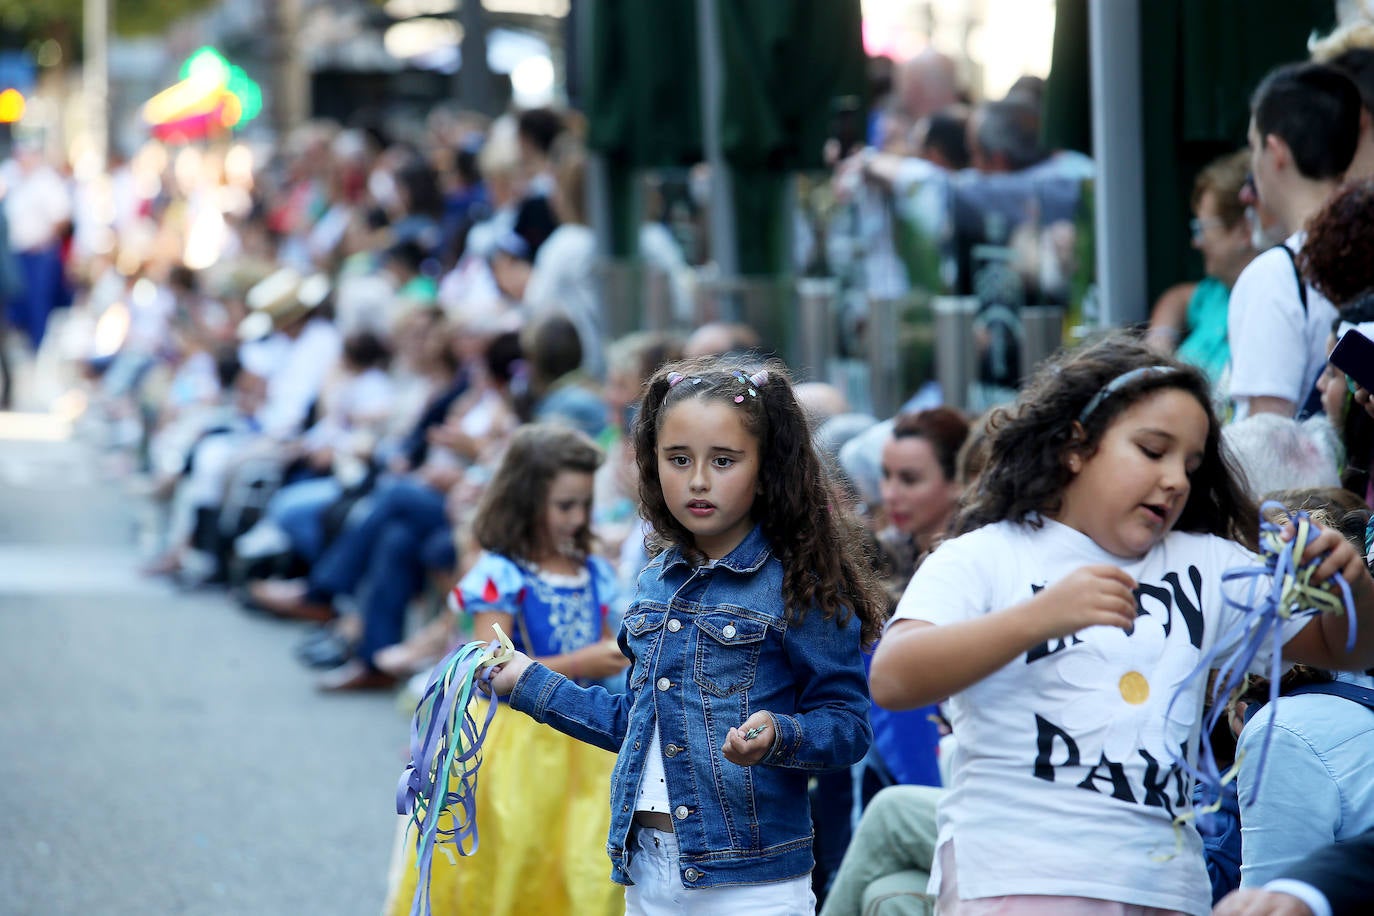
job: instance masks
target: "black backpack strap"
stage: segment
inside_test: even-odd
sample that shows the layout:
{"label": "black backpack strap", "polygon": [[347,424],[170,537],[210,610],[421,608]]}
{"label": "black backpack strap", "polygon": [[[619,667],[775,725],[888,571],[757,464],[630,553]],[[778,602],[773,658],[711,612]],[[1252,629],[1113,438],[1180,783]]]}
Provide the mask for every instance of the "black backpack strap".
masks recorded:
{"label": "black backpack strap", "polygon": [[1285,243],[1281,243],[1272,247],[1276,249],[1281,249],[1289,258],[1297,285],[1299,299],[1305,316],[1308,306],[1307,285],[1296,263],[1296,255]]}
{"label": "black backpack strap", "polygon": [[1284,696],[1292,696],[1304,694],[1321,694],[1338,696],[1359,704],[1374,712],[1374,689],[1372,689],[1341,681],[1326,682],[1306,684],[1286,692]]}

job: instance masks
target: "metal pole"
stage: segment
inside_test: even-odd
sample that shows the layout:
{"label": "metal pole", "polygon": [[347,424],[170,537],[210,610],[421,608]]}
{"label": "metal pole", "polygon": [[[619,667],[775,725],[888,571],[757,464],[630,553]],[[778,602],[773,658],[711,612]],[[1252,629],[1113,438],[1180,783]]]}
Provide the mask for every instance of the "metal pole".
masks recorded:
{"label": "metal pole", "polygon": [[464,107],[489,115],[496,115],[492,100],[491,76],[487,61],[486,18],[480,0],[461,0],[460,19],[463,29],[461,44],[461,62],[458,74],[458,97]]}
{"label": "metal pole", "polygon": [[298,37],[302,26],[302,0],[279,0],[268,6],[276,51],[275,70],[276,95],[272,106],[273,126],[279,138],[284,139],[291,130],[305,121],[308,116],[310,87]]}
{"label": "metal pole", "polygon": [[1064,309],[1059,306],[1026,306],[1021,309],[1022,336],[1020,354],[1021,371],[1023,382],[1031,376],[1040,362],[1057,352],[1062,345],[1063,335]]}
{"label": "metal pole", "polygon": [[932,303],[936,347],[935,354],[936,377],[941,387],[945,404],[954,408],[966,408],[970,400],[970,389],[975,376],[975,355],[974,322],[980,306],[978,297],[936,297]]}
{"label": "metal pole", "polygon": [[733,178],[722,152],[720,130],[720,100],[722,89],[720,42],[720,27],[716,0],[697,0],[699,53],[704,151],[710,171],[711,186],[710,205],[710,254],[717,267],[717,279],[728,281],[738,276],[739,272],[733,193]]}
{"label": "metal pole", "polygon": [[1145,268],[1142,104],[1141,99],[1140,0],[1089,0],[1089,36],[1096,205],[1094,230],[1101,324],[1115,326],[1142,321],[1147,313]]}
{"label": "metal pole", "polygon": [[104,174],[108,164],[109,142],[108,92],[109,86],[108,51],[111,0],[84,0],[84,34],[85,56],[83,68],[83,79],[85,90],[87,129],[96,174]]}

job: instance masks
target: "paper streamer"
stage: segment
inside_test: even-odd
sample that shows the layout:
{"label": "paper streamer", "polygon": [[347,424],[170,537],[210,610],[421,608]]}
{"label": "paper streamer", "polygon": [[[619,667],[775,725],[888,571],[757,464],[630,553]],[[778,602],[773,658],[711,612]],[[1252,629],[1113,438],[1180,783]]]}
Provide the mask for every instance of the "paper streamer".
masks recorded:
{"label": "paper streamer", "polygon": [[[396,798],[397,814],[408,815],[416,834],[416,866],[419,873],[411,910],[412,916],[430,916],[429,886],[433,856],[438,843],[450,843],[463,857],[475,853],[479,845],[475,803],[482,742],[498,705],[493,697],[479,726],[468,709],[476,684],[489,684],[495,668],[514,656],[513,645],[499,626],[494,625],[498,638],[490,643],[471,642],[457,648],[436,665],[411,721],[410,760],[400,778]],[[445,813],[451,817],[451,827],[440,828],[440,820]]]}

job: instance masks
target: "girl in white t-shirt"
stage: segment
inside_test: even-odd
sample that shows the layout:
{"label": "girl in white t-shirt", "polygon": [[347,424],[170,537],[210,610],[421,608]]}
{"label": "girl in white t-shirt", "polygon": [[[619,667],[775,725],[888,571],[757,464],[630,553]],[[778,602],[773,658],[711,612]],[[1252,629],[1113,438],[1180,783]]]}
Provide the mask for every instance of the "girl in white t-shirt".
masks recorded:
{"label": "girl in white t-shirt", "polygon": [[[1204,655],[1236,644],[1242,615],[1222,602],[1221,577],[1227,569],[1256,565],[1257,513],[1223,452],[1206,380],[1196,369],[1160,357],[1121,334],[1061,358],[1041,370],[1015,405],[992,418],[989,462],[956,527],[962,534],[938,547],[915,574],[877,651],[871,671],[871,694],[880,705],[899,710],[948,699],[957,744],[950,790],[941,807],[939,849],[931,884],[942,916],[997,913],[1114,914],[1210,913],[1210,891],[1198,835],[1189,822],[1174,823],[1190,807],[1191,786],[1179,759],[1196,753],[1204,696],[1203,679],[1186,677]],[[1323,582],[1339,571],[1353,587],[1361,629],[1357,646],[1345,653],[1346,621],[1328,616],[1291,621],[1284,629],[1285,657],[1321,667],[1352,670],[1374,665],[1374,584],[1355,550],[1337,532],[1321,531],[1303,555],[1323,558],[1313,579]]]}

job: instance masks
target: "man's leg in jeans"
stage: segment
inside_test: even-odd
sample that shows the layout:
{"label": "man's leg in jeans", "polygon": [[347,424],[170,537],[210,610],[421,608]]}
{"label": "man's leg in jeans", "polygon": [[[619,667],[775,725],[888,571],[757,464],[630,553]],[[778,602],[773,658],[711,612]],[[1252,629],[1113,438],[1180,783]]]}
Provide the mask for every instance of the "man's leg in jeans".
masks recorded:
{"label": "man's leg in jeans", "polygon": [[359,607],[363,617],[363,637],[355,652],[356,658],[373,668],[373,656],[378,650],[397,643],[403,638],[406,612],[412,597],[420,591],[424,573],[419,554],[423,533],[416,532],[405,522],[391,521],[379,536],[370,560],[367,578],[360,595]]}
{"label": "man's leg in jeans", "polygon": [[347,528],[325,551],[312,569],[309,578],[309,600],[327,602],[337,595],[352,593],[370,566],[370,559],[379,537],[391,522],[400,521],[409,525],[412,530],[425,532],[447,524],[443,495],[409,478],[398,478],[380,485],[371,508],[360,522]]}
{"label": "man's leg in jeans", "polygon": [[[867,916],[864,904],[877,902],[866,899],[871,885],[889,876],[911,872],[903,886],[924,891],[934,859],[937,834],[936,807],[944,789],[924,786],[892,786],[878,793],[863,814],[827,896],[820,916]],[[927,913],[933,908],[933,898],[927,903],[913,891],[898,896],[886,893],[881,914],[904,912]],[[901,910],[887,907],[900,902],[911,907]]]}
{"label": "man's leg in jeans", "polygon": [[294,550],[312,564],[322,555],[324,538],[323,520],[326,510],[343,495],[343,488],[334,477],[323,477],[287,484],[271,497],[265,511],[267,518],[278,525],[287,536]]}

